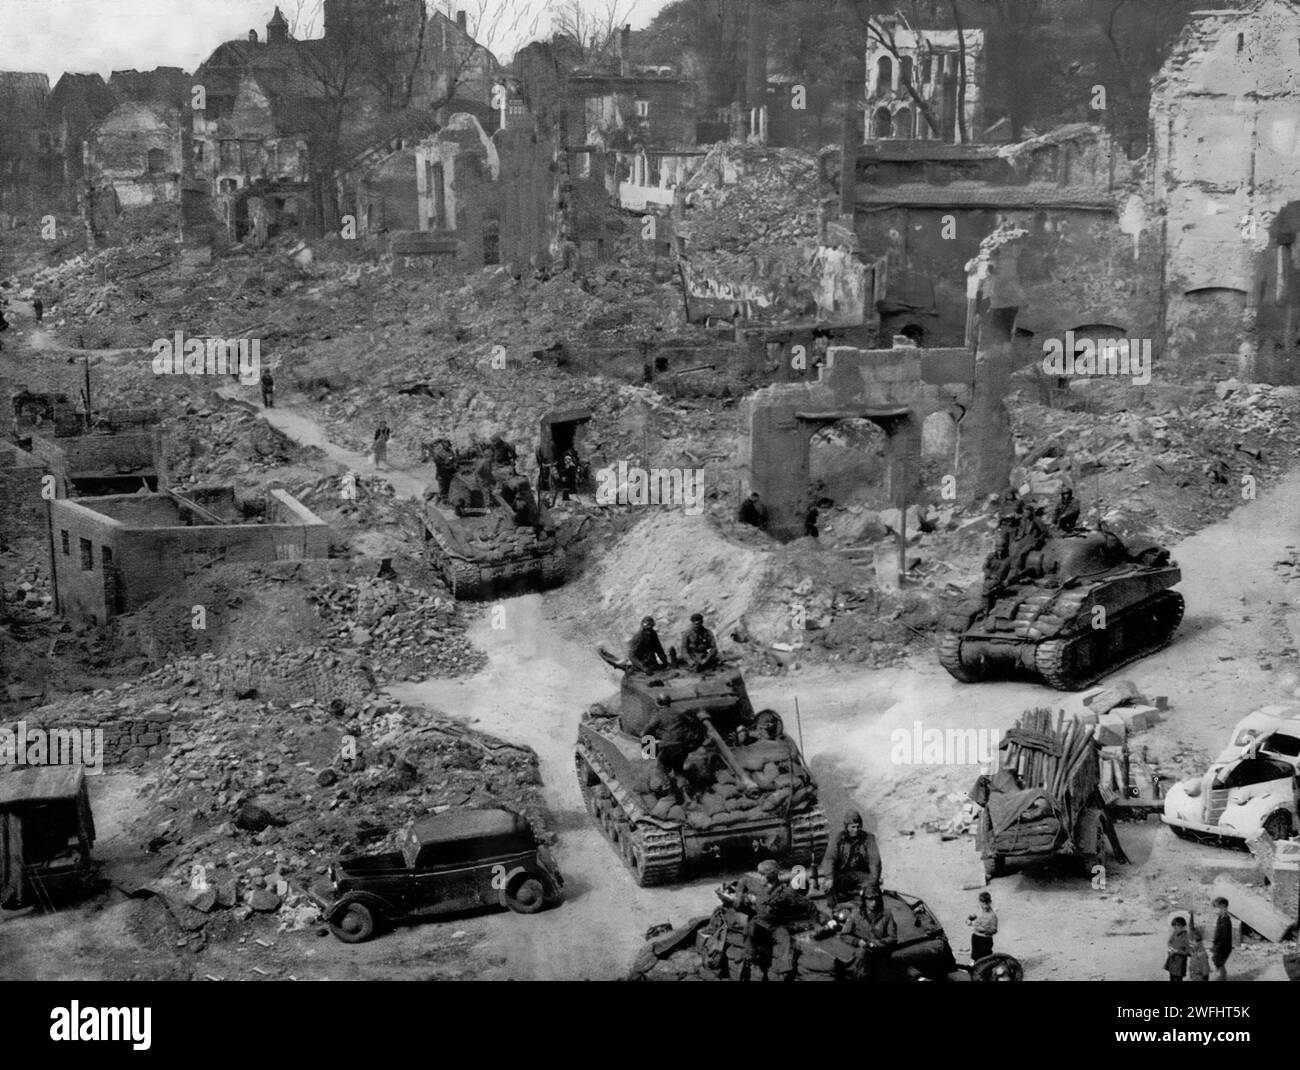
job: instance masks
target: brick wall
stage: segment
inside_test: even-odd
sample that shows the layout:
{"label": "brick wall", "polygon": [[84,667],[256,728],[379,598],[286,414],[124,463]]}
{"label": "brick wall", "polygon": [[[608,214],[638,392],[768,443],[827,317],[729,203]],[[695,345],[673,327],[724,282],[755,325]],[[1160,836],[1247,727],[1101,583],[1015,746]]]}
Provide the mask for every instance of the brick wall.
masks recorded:
{"label": "brick wall", "polygon": [[21,536],[41,535],[45,529],[46,505],[41,495],[42,481],[46,471],[45,466],[37,459],[8,443],[0,441],[0,548]]}

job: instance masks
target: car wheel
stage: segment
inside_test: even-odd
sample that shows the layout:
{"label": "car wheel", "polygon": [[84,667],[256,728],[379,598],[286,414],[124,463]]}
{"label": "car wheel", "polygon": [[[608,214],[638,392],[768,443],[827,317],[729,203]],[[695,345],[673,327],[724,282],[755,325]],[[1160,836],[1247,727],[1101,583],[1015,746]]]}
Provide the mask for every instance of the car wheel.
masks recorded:
{"label": "car wheel", "polygon": [[506,904],[512,911],[523,914],[535,914],[542,910],[545,904],[545,889],[542,881],[534,877],[524,876],[516,880],[506,891]]}
{"label": "car wheel", "polygon": [[1285,811],[1277,811],[1269,816],[1263,824],[1263,829],[1273,840],[1286,840],[1292,836],[1292,822],[1290,814]]}
{"label": "car wheel", "polygon": [[341,914],[330,920],[329,927],[332,933],[340,940],[347,943],[359,943],[370,939],[374,934],[376,927],[376,921],[372,910],[363,903],[356,902],[348,905]]}

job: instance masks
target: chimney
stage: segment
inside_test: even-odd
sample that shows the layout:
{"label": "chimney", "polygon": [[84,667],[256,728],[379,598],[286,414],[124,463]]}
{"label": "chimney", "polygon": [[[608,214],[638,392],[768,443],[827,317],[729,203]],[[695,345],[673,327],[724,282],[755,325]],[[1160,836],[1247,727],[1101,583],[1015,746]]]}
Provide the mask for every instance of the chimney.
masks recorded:
{"label": "chimney", "polygon": [[456,12],[456,22],[457,26],[462,32],[467,33],[467,14],[465,10],[461,9]]}
{"label": "chimney", "polygon": [[619,76],[626,76],[628,69],[628,54],[630,50],[630,39],[631,29],[630,24],[625,24],[619,31],[617,50],[619,61]]}
{"label": "chimney", "polygon": [[258,32],[254,29],[250,29],[248,32],[248,41],[251,43],[258,43]]}

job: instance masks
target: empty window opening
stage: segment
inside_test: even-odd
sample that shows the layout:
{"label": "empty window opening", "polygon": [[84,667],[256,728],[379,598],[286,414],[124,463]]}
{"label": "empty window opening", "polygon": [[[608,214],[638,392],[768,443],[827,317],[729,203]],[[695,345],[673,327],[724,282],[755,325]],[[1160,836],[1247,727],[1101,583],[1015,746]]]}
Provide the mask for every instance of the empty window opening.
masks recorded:
{"label": "empty window opening", "polygon": [[60,530],[62,553],[65,555],[70,555],[70,541],[69,532],[66,530]]}
{"label": "empty window opening", "polygon": [[93,547],[91,541],[80,537],[79,542],[81,571],[92,571],[94,567]]}

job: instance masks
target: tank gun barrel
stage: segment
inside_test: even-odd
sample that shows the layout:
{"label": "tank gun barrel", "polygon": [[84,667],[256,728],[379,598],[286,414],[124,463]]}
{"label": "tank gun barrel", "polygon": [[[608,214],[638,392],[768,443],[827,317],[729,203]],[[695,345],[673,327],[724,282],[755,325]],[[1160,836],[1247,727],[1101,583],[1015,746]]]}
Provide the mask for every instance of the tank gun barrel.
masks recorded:
{"label": "tank gun barrel", "polygon": [[708,736],[716,746],[726,765],[736,776],[744,792],[748,795],[758,794],[760,790],[758,786],[743,769],[707,714],[701,712],[698,717]]}

